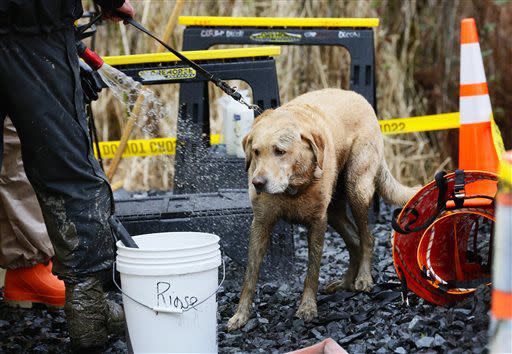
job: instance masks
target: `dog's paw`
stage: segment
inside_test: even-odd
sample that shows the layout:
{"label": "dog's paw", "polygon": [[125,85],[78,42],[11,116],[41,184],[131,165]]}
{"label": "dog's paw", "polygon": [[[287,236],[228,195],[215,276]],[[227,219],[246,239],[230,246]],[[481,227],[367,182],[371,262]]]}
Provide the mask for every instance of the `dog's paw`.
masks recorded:
{"label": "dog's paw", "polygon": [[363,274],[360,274],[356,277],[354,287],[355,285],[355,290],[359,291],[370,292],[372,289],[374,284],[373,283],[372,277],[371,275],[366,273],[361,273]]}
{"label": "dog's paw", "polygon": [[296,317],[303,319],[306,323],[311,321],[318,316],[317,309],[317,305],[315,300],[311,299],[307,299],[302,301],[296,313]]}
{"label": "dog's paw", "polygon": [[234,316],[229,319],[227,326],[227,330],[230,331],[234,331],[244,326],[247,322],[249,318],[249,313],[241,312],[236,312]]}
{"label": "dog's paw", "polygon": [[344,278],[340,280],[335,280],[330,283],[326,286],[325,291],[327,293],[334,293],[341,290],[352,291],[356,290],[355,289],[353,282],[348,280]]}

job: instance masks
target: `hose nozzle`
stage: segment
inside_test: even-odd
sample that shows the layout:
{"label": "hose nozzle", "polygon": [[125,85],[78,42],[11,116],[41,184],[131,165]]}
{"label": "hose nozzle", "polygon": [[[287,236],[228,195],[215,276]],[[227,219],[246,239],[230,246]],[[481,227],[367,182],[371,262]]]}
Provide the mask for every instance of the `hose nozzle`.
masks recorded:
{"label": "hose nozzle", "polygon": [[98,70],[104,63],[103,59],[97,54],[86,46],[83,42],[79,41],[81,42],[77,42],[77,50],[79,57],[83,59],[94,71]]}

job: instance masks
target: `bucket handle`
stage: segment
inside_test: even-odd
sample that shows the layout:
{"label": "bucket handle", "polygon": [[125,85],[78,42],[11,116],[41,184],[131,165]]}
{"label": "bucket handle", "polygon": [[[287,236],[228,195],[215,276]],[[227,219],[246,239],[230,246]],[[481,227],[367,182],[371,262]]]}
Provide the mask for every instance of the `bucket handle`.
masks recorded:
{"label": "bucket handle", "polygon": [[223,274],[222,279],[216,290],[209,295],[204,299],[186,309],[179,309],[175,307],[162,307],[158,306],[152,307],[145,304],[135,299],[129,295],[124,292],[117,282],[115,278],[116,266],[116,262],[113,263],[113,270],[112,274],[113,278],[113,282],[119,291],[125,296],[129,299],[138,304],[148,309],[153,311],[158,314],[159,312],[177,314],[181,314],[197,307],[198,306],[205,302],[213,296],[217,294],[222,286],[225,280],[226,275],[225,266],[225,262],[223,257],[221,257],[222,261],[223,270]]}

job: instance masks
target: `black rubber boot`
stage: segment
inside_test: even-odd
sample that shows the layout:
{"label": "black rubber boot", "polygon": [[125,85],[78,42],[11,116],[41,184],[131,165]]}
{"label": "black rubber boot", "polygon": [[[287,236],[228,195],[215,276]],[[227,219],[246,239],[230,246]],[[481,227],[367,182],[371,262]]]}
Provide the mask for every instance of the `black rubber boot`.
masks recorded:
{"label": "black rubber boot", "polygon": [[108,339],[108,334],[114,331],[122,333],[124,329],[124,312],[121,306],[114,302],[106,299],[103,289],[101,281],[94,277],[86,277],[71,283],[66,283],[66,298],[65,311],[68,329],[72,348],[74,352],[101,352],[103,349]]}
{"label": "black rubber boot", "polygon": [[107,325],[110,333],[118,335],[124,335],[125,331],[126,322],[125,321],[125,316],[123,307],[114,301],[109,299],[106,299],[108,310],[107,314],[108,316],[107,321]]}

